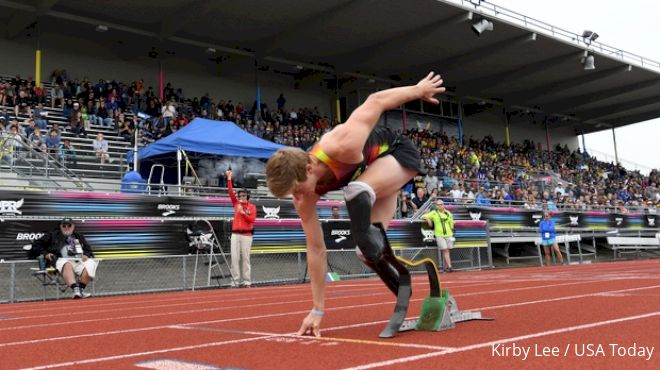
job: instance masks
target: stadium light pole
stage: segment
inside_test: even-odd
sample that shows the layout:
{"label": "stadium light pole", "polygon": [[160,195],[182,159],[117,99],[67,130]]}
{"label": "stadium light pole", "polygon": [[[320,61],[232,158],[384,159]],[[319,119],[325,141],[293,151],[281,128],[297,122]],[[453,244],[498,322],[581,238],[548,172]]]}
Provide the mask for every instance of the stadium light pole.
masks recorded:
{"label": "stadium light pole", "polygon": [[619,164],[619,160],[618,153],[617,144],[616,140],[615,127],[611,127],[613,139],[614,149],[615,160],[616,164]]}

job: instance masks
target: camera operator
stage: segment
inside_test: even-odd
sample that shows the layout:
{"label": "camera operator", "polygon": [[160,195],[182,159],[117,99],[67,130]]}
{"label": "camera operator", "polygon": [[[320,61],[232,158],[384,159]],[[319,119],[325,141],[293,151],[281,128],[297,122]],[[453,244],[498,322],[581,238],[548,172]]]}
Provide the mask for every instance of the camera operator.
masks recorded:
{"label": "camera operator", "polygon": [[407,218],[411,217],[414,213],[414,206],[412,202],[410,194],[407,192],[402,190],[399,194],[399,198],[398,200],[399,206],[400,218]]}

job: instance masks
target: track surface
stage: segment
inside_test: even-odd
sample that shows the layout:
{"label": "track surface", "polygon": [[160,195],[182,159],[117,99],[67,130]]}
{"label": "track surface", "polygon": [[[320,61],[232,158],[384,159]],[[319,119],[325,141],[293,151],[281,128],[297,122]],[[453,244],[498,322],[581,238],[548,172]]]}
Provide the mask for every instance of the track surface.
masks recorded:
{"label": "track surface", "polygon": [[[115,369],[145,368],[158,369],[416,369],[537,368],[660,369],[660,260],[641,261],[467,272],[443,274],[442,283],[455,297],[462,311],[477,311],[496,320],[458,323],[455,329],[439,332],[404,332],[389,341],[377,338],[393,310],[394,298],[378,279],[329,282],[322,338],[302,337],[294,335],[311,304],[309,286],[305,285],[123,296],[0,305],[0,369],[48,369],[52,368]],[[415,276],[409,317],[417,317],[421,302],[428,293],[428,283],[423,275]]]}

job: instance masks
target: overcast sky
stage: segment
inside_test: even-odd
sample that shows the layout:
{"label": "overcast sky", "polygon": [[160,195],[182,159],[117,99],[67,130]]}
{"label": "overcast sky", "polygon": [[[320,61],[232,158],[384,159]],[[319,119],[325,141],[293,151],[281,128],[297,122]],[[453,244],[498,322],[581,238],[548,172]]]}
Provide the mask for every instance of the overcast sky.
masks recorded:
{"label": "overcast sky", "polygon": [[[660,0],[493,0],[488,2],[498,5],[563,29],[580,34],[587,29],[596,32],[600,35],[598,41],[610,46],[660,62],[660,44],[658,26],[658,18],[660,14]],[[660,168],[660,119],[649,121],[616,129],[617,144],[619,159],[640,164],[647,167]],[[613,161],[614,149],[611,129],[602,132],[585,135],[587,150],[594,150],[609,154]]]}

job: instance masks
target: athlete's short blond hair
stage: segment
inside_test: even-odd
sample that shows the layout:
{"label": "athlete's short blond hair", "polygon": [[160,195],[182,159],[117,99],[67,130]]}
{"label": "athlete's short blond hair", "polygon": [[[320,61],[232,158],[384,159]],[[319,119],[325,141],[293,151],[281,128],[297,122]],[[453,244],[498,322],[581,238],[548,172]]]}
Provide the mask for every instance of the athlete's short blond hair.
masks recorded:
{"label": "athlete's short blond hair", "polygon": [[292,193],[294,186],[299,182],[303,182],[307,180],[306,166],[309,162],[309,154],[299,148],[288,147],[280,149],[271,156],[267,163],[266,169],[267,181],[267,185],[271,193],[277,197],[283,197]]}

